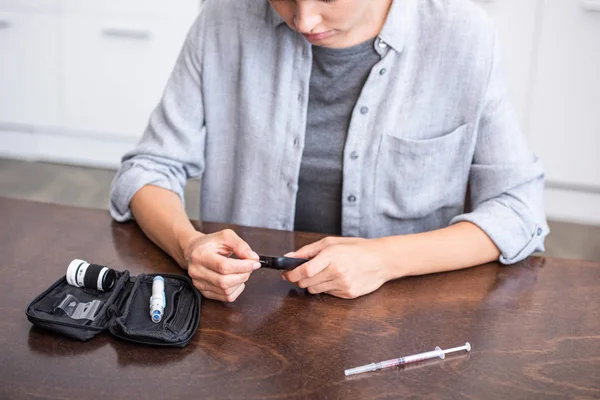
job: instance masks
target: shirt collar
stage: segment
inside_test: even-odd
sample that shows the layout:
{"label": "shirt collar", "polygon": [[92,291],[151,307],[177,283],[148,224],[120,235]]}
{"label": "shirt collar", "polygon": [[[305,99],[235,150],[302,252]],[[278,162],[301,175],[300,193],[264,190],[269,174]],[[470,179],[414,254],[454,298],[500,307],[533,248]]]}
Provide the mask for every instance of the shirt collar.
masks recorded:
{"label": "shirt collar", "polygon": [[268,9],[267,17],[270,21],[274,27],[278,27],[280,25],[285,23],[285,21],[281,17],[274,9],[268,1],[267,4],[266,2]]}
{"label": "shirt collar", "polygon": [[[412,0],[393,0],[385,22],[379,37],[382,41],[398,52],[402,51],[407,40],[414,17],[412,11],[416,8]],[[267,1],[267,7],[269,8],[268,17],[274,27],[286,23]]]}
{"label": "shirt collar", "polygon": [[413,11],[416,8],[413,0],[393,0],[390,10],[379,37],[382,41],[398,52],[402,52],[407,41],[415,18]]}

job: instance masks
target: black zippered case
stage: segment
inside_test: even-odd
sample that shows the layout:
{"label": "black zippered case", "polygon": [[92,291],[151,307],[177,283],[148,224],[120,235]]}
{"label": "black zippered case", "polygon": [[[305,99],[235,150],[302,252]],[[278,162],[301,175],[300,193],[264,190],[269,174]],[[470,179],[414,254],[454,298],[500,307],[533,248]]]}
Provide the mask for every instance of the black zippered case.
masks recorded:
{"label": "black zippered case", "polygon": [[[36,326],[84,341],[89,340],[101,332],[107,330],[113,335],[125,340],[148,345],[182,347],[186,346],[195,334],[199,324],[201,296],[188,277],[174,274],[141,274],[135,277],[130,276],[129,271],[116,272],[117,278],[113,289],[106,292],[69,285],[65,277],[61,278],[31,302],[26,309],[27,319]],[[152,286],[153,278],[158,275],[163,276],[166,302],[162,320],[158,323],[153,322],[149,313],[149,301],[152,294]],[[60,307],[69,294],[82,304],[101,303],[93,319],[73,319]]]}

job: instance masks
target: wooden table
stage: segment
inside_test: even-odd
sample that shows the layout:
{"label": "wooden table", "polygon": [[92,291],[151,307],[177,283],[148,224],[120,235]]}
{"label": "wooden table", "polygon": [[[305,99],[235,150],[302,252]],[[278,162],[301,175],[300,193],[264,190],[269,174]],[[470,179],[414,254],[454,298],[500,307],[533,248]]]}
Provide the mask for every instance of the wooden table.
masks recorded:
{"label": "wooden table", "polygon": [[[232,305],[204,299],[199,330],[188,346],[182,349],[154,348],[125,342],[103,332],[89,342],[75,341],[32,327],[23,312],[30,301],[64,273],[71,259],[80,258],[121,269],[129,269],[135,275],[144,272],[181,272],[170,258],[148,241],[134,223],[120,224],[112,222],[107,212],[0,198],[0,308],[2,315],[0,334],[0,399],[33,398],[57,398],[220,399],[391,399],[402,398],[535,399],[600,398],[600,264],[534,257],[512,267],[490,264],[467,270],[400,280],[387,284],[375,293],[349,302],[326,295],[311,295],[280,279],[276,270],[259,270],[253,274],[242,296]],[[473,346],[472,353],[346,378],[343,369],[427,350],[461,345],[468,340]],[[319,235],[239,227],[235,228],[259,253],[280,254],[315,240]],[[224,225],[204,224],[206,232],[221,229]]]}

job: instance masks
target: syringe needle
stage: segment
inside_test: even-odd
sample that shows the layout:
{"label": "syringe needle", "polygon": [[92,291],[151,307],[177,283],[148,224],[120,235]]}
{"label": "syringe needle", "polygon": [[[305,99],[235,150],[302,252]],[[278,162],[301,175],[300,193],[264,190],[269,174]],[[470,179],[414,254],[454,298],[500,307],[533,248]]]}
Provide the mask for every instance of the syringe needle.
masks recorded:
{"label": "syringe needle", "polygon": [[365,365],[345,370],[344,372],[346,376],[348,376],[395,366],[420,361],[437,357],[444,359],[446,354],[464,350],[470,352],[471,346],[468,341],[464,346],[455,347],[443,351],[441,348],[437,347],[432,351],[411,355],[403,357]]}

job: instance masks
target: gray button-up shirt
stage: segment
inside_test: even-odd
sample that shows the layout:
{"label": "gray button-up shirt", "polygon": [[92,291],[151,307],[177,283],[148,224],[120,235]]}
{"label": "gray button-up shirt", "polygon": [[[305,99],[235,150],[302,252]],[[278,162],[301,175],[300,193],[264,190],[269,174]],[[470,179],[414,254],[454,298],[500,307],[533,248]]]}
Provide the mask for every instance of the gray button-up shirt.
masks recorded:
{"label": "gray button-up shirt", "polygon": [[[543,170],[538,159],[529,150],[507,96],[495,31],[485,13],[466,0],[395,0],[376,44],[385,54],[372,69],[352,113],[343,158],[342,235],[347,236],[375,237],[421,232],[441,228],[460,221],[470,221],[484,230],[501,250],[500,262],[513,263],[542,248],[548,230],[543,209]],[[285,24],[266,0],[207,0],[188,36],[162,98],[137,148],[126,154],[113,183],[110,212],[120,222],[132,218],[129,203],[135,192],[148,183],[174,191],[183,199],[183,188],[188,178],[202,176],[202,216],[204,220],[288,230],[294,227],[296,191],[305,137],[309,82],[312,64],[310,44]],[[468,186],[471,209],[464,210]]]}

